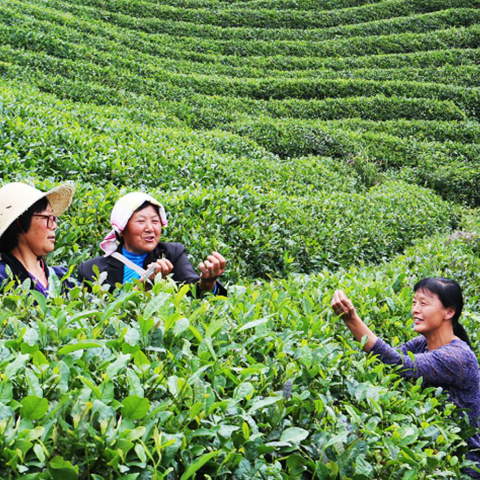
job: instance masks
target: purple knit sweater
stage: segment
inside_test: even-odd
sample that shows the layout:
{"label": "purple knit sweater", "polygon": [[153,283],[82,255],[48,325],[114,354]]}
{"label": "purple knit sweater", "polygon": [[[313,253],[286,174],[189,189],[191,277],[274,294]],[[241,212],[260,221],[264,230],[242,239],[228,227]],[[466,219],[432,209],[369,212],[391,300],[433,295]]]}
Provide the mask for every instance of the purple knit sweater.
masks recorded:
{"label": "purple knit sweater", "polygon": [[[441,386],[448,394],[451,401],[461,408],[467,409],[471,425],[478,427],[480,416],[480,375],[478,362],[476,356],[467,344],[460,340],[454,340],[447,344],[432,351],[428,351],[426,340],[422,335],[394,349],[379,338],[370,352],[377,354],[384,363],[396,365],[402,365],[406,368],[399,373],[404,377],[415,379],[423,376],[423,387]],[[467,455],[467,459],[475,461],[480,469],[480,433],[476,434],[467,440],[470,451]],[[480,474],[469,469],[467,473],[473,478],[480,478]],[[414,355],[415,362],[406,353],[411,351]]]}

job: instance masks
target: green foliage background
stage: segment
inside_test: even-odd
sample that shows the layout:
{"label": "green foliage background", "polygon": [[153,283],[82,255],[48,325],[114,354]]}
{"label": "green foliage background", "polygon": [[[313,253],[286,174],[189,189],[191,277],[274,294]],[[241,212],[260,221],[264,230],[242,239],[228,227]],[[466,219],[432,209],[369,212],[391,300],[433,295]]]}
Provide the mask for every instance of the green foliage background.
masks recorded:
{"label": "green foliage background", "polygon": [[387,341],[395,346],[413,337],[409,314],[412,284],[424,276],[447,275],[460,281],[467,301],[463,319],[477,353],[480,297],[479,10],[478,0],[409,0],[154,0],[0,0],[0,169],[3,181],[24,181],[45,189],[70,179],[78,191],[58,230],[57,248],[48,261],[71,266],[100,253],[98,243],[107,230],[111,208],[118,197],[130,190],[145,190],[164,202],[170,222],[163,239],[185,243],[195,265],[215,248],[228,258],[229,298],[192,299],[185,289],[160,280],[150,293],[127,287],[121,292],[104,292],[99,285],[88,295],[81,287],[46,300],[25,286],[7,285],[0,299],[0,478],[126,480],[209,478],[262,479],[416,479],[460,478],[469,429],[442,391],[403,381],[396,370],[363,353],[328,307],[334,290],[342,287],[352,297],[362,317]]}

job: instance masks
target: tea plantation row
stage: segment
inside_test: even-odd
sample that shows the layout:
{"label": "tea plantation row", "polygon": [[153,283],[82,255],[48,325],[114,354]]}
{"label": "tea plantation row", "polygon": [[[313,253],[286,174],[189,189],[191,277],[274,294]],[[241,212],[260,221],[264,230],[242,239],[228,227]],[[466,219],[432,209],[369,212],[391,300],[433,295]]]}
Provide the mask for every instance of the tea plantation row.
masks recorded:
{"label": "tea plantation row", "polygon": [[[75,6],[75,18],[50,8],[41,2],[22,3],[11,0],[11,7],[2,14],[7,26],[2,33],[4,41],[2,70],[6,76],[34,83],[44,90],[79,101],[104,104],[141,105],[142,110],[162,110],[169,118],[176,117],[192,128],[220,128],[247,136],[281,157],[293,157],[311,154],[351,160],[361,164],[363,170],[386,171],[387,177],[393,176],[436,189],[443,197],[478,205],[478,147],[458,139],[454,143],[441,138],[433,142],[414,141],[393,129],[386,135],[368,131],[349,132],[347,127],[331,124],[320,126],[305,124],[296,119],[317,119],[360,118],[381,121],[397,119],[467,121],[468,128],[477,128],[478,97],[476,55],[478,25],[460,29],[438,30],[428,34],[408,33],[390,36],[365,36],[319,42],[303,41],[277,42],[233,39],[235,57],[228,54],[228,42],[190,37],[172,39],[172,35],[135,34],[127,28],[112,25],[110,17],[99,20],[95,9]],[[436,47],[431,42],[438,36],[444,49],[447,38],[467,49],[458,51],[459,57],[438,53],[444,61],[458,63],[439,70],[418,70],[391,68],[381,72],[372,64],[355,74],[345,58],[319,59],[339,63],[338,67],[330,66],[326,73],[285,79],[277,68],[271,77],[268,69],[252,67],[253,75],[249,75],[248,61],[264,61],[271,50],[282,69],[282,47],[288,61],[315,59],[318,55],[363,53],[351,51],[357,40],[363,48],[370,40],[379,45],[396,45],[403,53],[411,48],[400,41],[401,35],[417,40],[411,46],[417,51]],[[207,49],[208,64],[170,58],[174,48],[184,59],[199,49]],[[253,58],[243,58],[242,78],[232,78],[225,63],[254,53]],[[418,7],[446,15],[443,4],[435,2]],[[204,75],[171,72],[191,72],[195,65],[208,65]],[[433,62],[435,52],[418,52]],[[464,16],[474,23],[476,14],[473,10]],[[295,118],[281,123],[268,117]],[[309,52],[309,57],[299,57],[303,49]],[[72,4],[57,4],[64,11]],[[146,2],[146,8],[163,8]],[[143,3],[132,6],[138,12]],[[238,49],[240,44],[246,49],[243,54]],[[131,7],[119,3],[119,9]],[[370,59],[387,60],[374,55]],[[349,51],[337,50],[344,45]],[[223,65],[220,73],[214,68]]]}
{"label": "tea plantation row", "polygon": [[333,274],[326,270],[316,276],[299,276],[271,282],[258,282],[232,289],[229,299],[192,300],[168,284],[158,283],[151,294],[128,288],[119,296],[106,296],[99,291],[87,297],[77,288],[71,292],[70,302],[59,296],[46,302],[40,295],[28,296],[20,289],[10,289],[2,296],[0,365],[4,373],[0,384],[0,475],[7,480],[21,474],[24,479],[117,478],[191,478],[195,473],[220,478],[339,478],[452,478],[458,476],[467,428],[450,418],[455,409],[438,388],[422,390],[419,383],[404,382],[392,368],[364,355],[346,333],[341,321],[330,313],[329,302],[334,289],[343,286],[355,299],[360,312],[380,335],[396,344],[411,338],[409,314],[412,281],[425,275],[438,274],[461,277],[468,302],[463,322],[472,333],[478,326],[479,228],[472,226],[470,233],[446,240],[443,236],[418,245],[394,261],[374,268],[353,268]]}
{"label": "tea plantation row", "polygon": [[46,190],[69,179],[78,188],[72,205],[62,217],[50,264],[69,264],[73,276],[77,263],[98,253],[114,202],[128,190],[146,190],[164,203],[170,221],[162,239],[184,242],[195,264],[214,248],[226,256],[229,298],[194,299],[183,289],[159,280],[150,293],[128,286],[121,292],[106,293],[98,285],[88,294],[79,285],[66,296],[48,298],[8,283],[0,300],[0,478],[50,479],[143,480],[204,478],[231,479],[415,479],[462,478],[466,438],[472,433],[442,391],[402,380],[395,369],[365,355],[328,306],[334,290],[342,287],[354,299],[360,314],[380,336],[395,346],[411,338],[411,287],[420,277],[442,275],[458,279],[464,289],[466,306],[462,319],[477,352],[480,299],[479,141],[479,0],[242,0],[81,0],[3,0],[0,17],[0,171],[3,181],[26,181]]}
{"label": "tea plantation row", "polygon": [[[170,214],[169,237],[189,245],[196,259],[206,254],[213,248],[221,248],[230,259],[233,278],[283,274],[288,271],[310,272],[325,266],[347,265],[359,261],[376,262],[400,252],[415,239],[457,227],[461,221],[460,208],[445,202],[428,190],[392,180],[367,189],[378,172],[320,157],[283,161],[237,136],[221,133],[198,134],[186,128],[154,128],[116,117],[110,118],[101,111],[57,101],[32,89],[21,91],[4,84],[2,94],[0,150],[2,154],[5,180],[48,177],[53,182],[75,177],[78,191],[73,208],[66,215],[65,236],[59,244],[64,260],[77,261],[76,251],[84,257],[96,253],[102,234],[107,228],[111,207],[124,185],[157,193]],[[108,192],[98,183],[110,181]],[[292,168],[296,168],[296,176],[291,176]]]}

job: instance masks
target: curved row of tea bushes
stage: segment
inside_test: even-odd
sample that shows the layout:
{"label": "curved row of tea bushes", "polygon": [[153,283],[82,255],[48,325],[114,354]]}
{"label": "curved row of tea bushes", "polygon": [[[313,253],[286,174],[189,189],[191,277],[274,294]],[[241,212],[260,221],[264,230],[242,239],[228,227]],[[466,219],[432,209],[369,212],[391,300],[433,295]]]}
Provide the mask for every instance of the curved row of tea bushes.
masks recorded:
{"label": "curved row of tea bushes", "polygon": [[[43,89],[58,94],[63,94],[80,101],[115,104],[124,102],[116,90],[126,88],[124,95],[141,95],[145,100],[145,107],[152,107],[161,99],[165,107],[178,105],[175,114],[180,117],[191,114],[192,108],[201,107],[205,112],[199,111],[197,116],[192,118],[190,124],[195,127],[213,128],[225,122],[225,116],[231,122],[243,114],[255,115],[266,114],[275,117],[289,117],[331,119],[341,117],[355,117],[360,116],[372,119],[387,120],[398,117],[418,119],[437,120],[460,120],[466,117],[465,109],[471,113],[478,108],[476,104],[477,89],[468,89],[430,84],[426,87],[422,83],[410,82],[420,93],[428,97],[414,98],[395,96],[395,90],[408,94],[404,82],[370,82],[350,80],[328,81],[320,82],[331,92],[324,92],[327,96],[343,90],[344,97],[323,99],[283,98],[268,101],[264,99],[238,98],[220,95],[208,95],[193,92],[188,86],[196,82],[198,91],[210,81],[207,77],[203,79],[188,79],[184,76],[176,76],[185,86],[163,83],[162,79],[145,79],[137,84],[137,77],[126,70],[110,72],[107,67],[101,68],[91,63],[78,63],[35,53],[26,53],[20,50],[7,49],[3,49],[5,59],[16,63],[4,63],[2,69],[5,76],[19,77],[37,84]],[[255,88],[262,96],[262,86],[270,83],[257,83]],[[95,91],[82,98],[82,91],[88,91],[90,84]],[[438,92],[444,95],[445,100],[436,100]],[[61,71],[69,75],[73,80],[60,76]],[[233,91],[234,82],[229,82],[227,88]],[[295,83],[291,80],[289,88],[295,88]],[[151,91],[150,100],[144,90]],[[96,77],[99,83],[91,83]],[[350,98],[349,94],[361,96]],[[370,95],[362,97],[362,92]],[[282,83],[277,78],[275,83]],[[222,84],[216,81],[220,88]]]}
{"label": "curved row of tea bushes", "polygon": [[480,124],[473,121],[455,121],[421,120],[398,118],[390,120],[377,121],[356,117],[322,121],[318,120],[311,122],[318,126],[335,127],[344,130],[350,130],[364,132],[372,132],[384,133],[402,138],[409,138],[413,140],[425,142],[456,142],[464,144],[476,144],[480,143]]}
{"label": "curved row of tea bushes", "polygon": [[350,78],[319,79],[315,78],[297,78],[289,80],[274,77],[265,79],[230,79],[224,76],[189,76],[149,70],[147,77],[140,77],[127,68],[112,69],[107,66],[102,67],[88,61],[76,61],[58,58],[36,52],[29,53],[22,50],[11,50],[8,55],[5,48],[3,62],[11,62],[34,71],[45,72],[55,72],[56,76],[72,77],[79,81],[96,80],[100,84],[140,94],[150,95],[158,99],[171,100],[183,96],[187,97],[196,94],[206,96],[245,97],[251,100],[311,100],[316,101],[328,98],[367,97],[382,95],[387,96],[410,97],[453,102],[469,116],[474,118],[478,115],[479,105],[479,88],[469,88],[431,83],[399,80],[387,80],[381,81]]}
{"label": "curved row of tea bushes", "polygon": [[[343,130],[299,125],[299,121],[288,121],[282,125],[266,120],[246,127],[244,122],[238,127],[233,127],[237,132],[251,137],[273,152],[285,156],[312,154],[337,157],[356,156],[368,146],[366,153],[386,166],[409,164],[409,157],[427,171],[427,177],[439,161],[446,166],[442,175],[434,173],[435,180],[429,179],[422,175],[412,177],[417,181],[435,188],[451,198],[477,203],[478,195],[475,163],[477,156],[474,146],[450,145],[423,145],[410,140],[400,141],[377,134],[346,134]],[[391,107],[395,105],[404,117],[407,111],[403,102],[380,96],[364,99],[329,100],[325,101],[279,100],[262,104],[254,101],[244,102],[228,97],[216,98],[217,107],[209,96],[199,97],[207,110],[200,111],[184,104],[180,104],[169,110],[192,127],[205,126],[214,126],[222,119],[225,124],[235,120],[235,117],[221,118],[223,113],[234,111],[236,116],[244,109],[252,116],[259,107],[265,110],[257,112],[283,116],[292,115],[297,108],[297,115],[308,118],[320,114],[327,118],[337,118],[340,112],[347,116],[359,116],[366,110],[375,113],[374,118],[385,119],[396,118],[397,114]],[[413,107],[424,117],[442,119],[451,118],[444,104],[436,104],[435,100],[431,101],[432,109],[424,101],[407,101],[409,108]],[[75,98],[82,99],[82,90],[67,84],[67,88]],[[461,170],[462,174],[458,174],[458,162],[447,165],[456,158],[468,163]],[[58,82],[49,82],[47,88],[58,94]],[[455,188],[450,192],[442,183],[442,176],[448,184],[453,184]],[[40,58],[28,56],[38,64]],[[128,85],[135,85],[133,76]],[[104,102],[114,95],[112,91]],[[73,63],[68,64],[80,71]],[[82,83],[83,90],[88,84]],[[329,110],[325,111],[325,106],[330,106]],[[119,79],[115,77],[114,82],[118,83]],[[43,61],[43,68],[48,69]],[[102,81],[107,80],[102,75]],[[378,108],[382,104],[383,109]]]}
{"label": "curved row of tea bushes", "polygon": [[[473,163],[470,175],[456,175],[453,183],[457,186],[449,194],[453,196],[460,194],[458,198],[477,203],[475,165],[477,155],[473,146],[454,144],[424,144],[387,136],[383,134],[357,133],[347,133],[342,130],[322,127],[306,124],[299,124],[299,120],[273,124],[269,119],[248,125],[243,122],[233,129],[241,134],[249,136],[271,151],[284,156],[295,156],[309,154],[338,157],[353,157],[363,153],[370,156],[374,161],[378,160],[385,166],[399,166],[411,163],[422,165],[429,168],[429,159],[441,159],[440,155],[452,155],[464,162]],[[379,110],[379,103],[383,97],[373,99],[361,99],[349,102],[350,106],[358,109],[357,115],[364,111],[372,103],[370,110],[382,119],[395,117],[395,110],[391,110],[395,102],[391,99],[383,98],[384,110]],[[333,101],[322,102],[297,103],[299,107],[305,107],[311,111],[306,113],[309,117],[316,107],[320,112],[324,106],[330,105],[332,119],[341,111],[348,112],[345,108],[349,103]],[[422,113],[428,112],[426,102],[408,102]],[[442,104],[430,114],[437,117],[448,112]],[[275,105],[282,106],[281,102],[271,102],[265,105],[268,109]],[[86,157],[88,149],[78,153],[81,158]],[[227,109],[218,109],[214,114],[217,119],[219,114]],[[351,107],[348,116],[355,116],[355,111]],[[426,183],[431,186],[438,186],[438,181]],[[197,122],[202,119],[197,115],[193,121]],[[183,110],[176,112],[180,118]],[[236,101],[237,110],[242,107]],[[189,122],[188,117],[184,117],[184,121]],[[292,103],[282,105],[291,107]],[[107,169],[109,163],[103,162]],[[445,173],[449,176],[449,168]],[[399,106],[406,106],[400,102]],[[183,114],[189,110],[184,109]],[[442,193],[444,188],[440,185]],[[420,179],[421,184],[425,181]],[[222,104],[224,100],[219,99]]]}
{"label": "curved row of tea bushes", "polygon": [[[323,68],[341,69],[414,67],[421,68],[430,66],[437,67],[446,65],[460,65],[465,62],[475,64],[479,58],[479,50],[464,48],[479,44],[472,39],[463,38],[462,49],[445,49],[386,55],[323,58],[309,57],[297,58],[276,56],[272,58],[256,56],[257,57],[239,59],[233,56],[217,56],[209,54],[197,54],[182,50],[181,55],[188,54],[196,62],[189,67],[200,73],[206,66],[200,62],[217,62],[205,65],[209,68],[223,68],[219,73],[224,73],[226,67],[230,73],[233,67],[237,69],[246,67],[268,76],[267,70],[278,68],[291,70],[290,62],[294,61],[297,67],[302,69]],[[48,23],[43,25],[43,35],[36,38],[35,44],[45,42],[45,30],[59,31],[59,37],[56,41],[56,55],[74,55],[79,47],[81,52],[83,43],[88,42],[88,55],[100,62],[102,61],[102,56],[95,53],[99,47],[103,52],[117,51],[118,45],[122,45],[122,58],[131,47],[135,50],[138,59],[148,63],[154,62],[177,71],[176,62],[181,61],[184,66],[186,60],[159,58],[163,51],[154,36],[144,34],[139,37],[139,32],[133,32],[130,36],[124,29],[114,29],[107,23],[93,20],[82,21],[75,17],[61,15],[58,11],[50,9],[35,9],[35,16],[46,17]],[[33,17],[23,15],[20,20],[11,8],[3,13],[6,24],[19,23],[29,25],[29,31],[35,30]],[[60,47],[63,39],[70,39],[76,44],[76,49]],[[151,58],[141,56],[139,50],[156,56]],[[84,35],[78,36],[81,31],[88,33],[88,40]],[[26,43],[31,49],[34,45]],[[461,31],[456,34],[463,36]],[[67,26],[60,28],[59,24]],[[222,66],[217,65],[221,60]],[[49,19],[54,19],[54,24]],[[75,29],[70,28],[75,25]]]}
{"label": "curved row of tea bushes", "polygon": [[135,0],[128,2],[113,0],[82,0],[83,5],[94,7],[107,14],[116,14],[120,12],[132,18],[151,18],[160,17],[177,21],[186,21],[198,24],[206,24],[230,27],[239,27],[243,26],[260,27],[267,25],[271,28],[288,28],[297,29],[330,27],[340,25],[368,22],[373,18],[379,19],[423,13],[454,7],[458,8],[473,7],[479,5],[477,0],[456,0],[452,1],[438,0],[425,0],[421,2],[410,0],[389,0],[350,8],[327,11],[291,10],[276,10],[251,8],[231,9],[227,7],[219,9],[184,9],[141,0]]}
{"label": "curved row of tea bushes", "polygon": [[[329,40],[317,42],[297,41],[215,41],[193,37],[176,38],[170,35],[157,35],[153,38],[149,35],[142,35],[148,39],[147,43],[158,55],[177,58],[185,58],[210,60],[215,59],[214,54],[218,57],[224,57],[232,62],[242,64],[243,57],[256,56],[266,57],[259,59],[251,59],[252,62],[267,62],[269,56],[280,57],[276,61],[288,62],[291,70],[301,62],[314,62],[310,68],[314,68],[316,56],[325,57],[374,55],[393,53],[402,53],[443,48],[465,48],[469,46],[478,46],[479,29],[477,24],[469,27],[452,28],[426,33],[408,33],[392,35],[356,37],[345,39]],[[127,30],[125,25],[119,25],[115,32],[120,41],[125,37],[129,38]],[[130,41],[134,45],[137,38],[137,32],[131,32]],[[59,16],[52,9],[48,16]]]}
{"label": "curved row of tea bushes", "polygon": [[[415,239],[425,237],[440,231],[448,233],[459,224],[461,218],[459,210],[442,201],[428,190],[400,182],[388,182],[363,194],[315,191],[315,197],[286,196],[276,192],[260,193],[253,186],[217,188],[214,192],[210,189],[186,189],[173,192],[163,189],[150,190],[161,199],[170,215],[169,227],[165,234],[168,241],[180,241],[189,247],[189,251],[197,263],[214,248],[222,251],[229,260],[228,278],[236,282],[241,277],[248,278],[284,275],[288,272],[311,272],[326,267],[335,268],[363,262],[375,263],[399,253]],[[112,203],[103,199],[102,190],[92,186],[88,188],[79,186],[78,200],[65,218],[64,236],[60,234],[58,243],[60,260],[72,263],[99,253],[98,243],[106,231]],[[89,211],[88,218],[81,218],[84,210]],[[108,197],[110,201],[115,191],[112,187]],[[97,242],[91,242],[95,230]]]}
{"label": "curved row of tea bushes", "polygon": [[329,308],[333,290],[342,286],[355,301],[360,313],[379,335],[396,345],[412,338],[410,311],[413,282],[429,273],[460,277],[467,301],[462,321],[478,349],[476,312],[480,306],[475,285],[479,283],[479,227],[447,241],[443,236],[419,244],[394,261],[374,268],[359,267],[332,273],[325,271],[316,276],[300,276],[232,288],[229,299],[195,301],[168,285],[157,284],[151,294],[129,288],[119,296],[105,296],[97,289],[87,299],[77,287],[68,298],[28,296],[22,288],[10,289],[1,297],[0,384],[0,474],[3,479],[71,479],[91,476],[96,479],[140,479],[145,474],[189,479],[193,474],[222,478],[244,478],[259,471],[275,479],[320,475],[326,479],[354,476],[359,479],[422,476],[429,479],[460,476],[468,427],[451,416],[456,410],[439,388],[422,389],[419,382],[402,381],[396,370],[364,354]]}
{"label": "curved row of tea bushes", "polygon": [[423,143],[410,138],[402,139],[391,134],[366,132],[356,132],[340,129],[332,129],[327,126],[288,121],[268,120],[238,125],[234,130],[242,136],[248,136],[271,151],[285,157],[310,154],[347,158],[352,162],[370,163],[374,171],[370,174],[378,180],[378,172],[394,168],[394,176],[397,169],[406,169],[403,178],[408,181],[433,188],[445,198],[454,201],[462,201],[478,206],[480,202],[478,187],[480,179],[479,149],[477,145],[460,144],[452,142],[441,143],[435,142]]}
{"label": "curved row of tea bushes", "polygon": [[[368,21],[361,24],[310,29],[255,28],[245,27],[222,27],[161,19],[161,18],[149,19],[147,27],[142,23],[141,31],[151,31],[182,37],[191,37],[206,38],[216,40],[235,40],[242,41],[255,40],[270,41],[275,40],[308,41],[312,42],[338,38],[356,37],[362,35],[387,35],[408,32],[422,32],[445,29],[455,26],[469,26],[475,24],[478,17],[478,11],[470,8],[449,9],[423,14],[419,14],[389,19]],[[68,11],[82,13],[82,7],[57,2],[53,5],[66,5]],[[117,22],[132,29],[137,28],[138,21],[134,23],[120,17],[124,22]]]}
{"label": "curved row of tea bushes", "polygon": [[[104,118],[100,110],[92,111],[90,107],[78,107],[37,94],[37,106],[33,102],[35,91],[14,92],[4,86],[2,97],[2,136],[0,140],[4,179],[46,176],[62,181],[71,177],[77,180],[78,197],[63,229],[65,235],[58,243],[61,262],[98,253],[98,244],[107,225],[117,186],[127,185],[131,188],[146,188],[157,193],[171,213],[169,239],[181,241],[190,247],[193,255],[197,259],[217,245],[226,252],[231,260],[232,278],[283,274],[287,271],[310,271],[326,265],[348,264],[361,261],[376,262],[399,252],[415,239],[457,226],[460,210],[451,207],[426,190],[397,183],[386,183],[368,192],[353,168],[333,160],[309,158],[282,161],[240,137],[219,132],[206,135],[179,128],[150,128],[119,118]],[[86,186],[82,182],[100,182],[112,181],[108,197],[94,185]],[[356,196],[346,193],[357,190]],[[293,167],[297,175],[290,176]]]}
{"label": "curved row of tea bushes", "polygon": [[[329,40],[317,42],[299,41],[241,41],[237,40],[227,41],[214,41],[192,37],[179,38],[168,35],[149,35],[153,32],[148,32],[139,38],[139,32],[129,32],[128,25],[120,25],[114,30],[104,21],[99,21],[95,10],[86,11],[91,15],[82,24],[89,32],[94,24],[98,24],[99,30],[108,32],[107,40],[113,35],[121,42],[126,38],[135,49],[141,48],[143,38],[150,51],[154,51],[156,55],[180,58],[214,60],[220,57],[235,64],[243,64],[251,62],[267,62],[269,55],[274,56],[274,62],[289,63],[291,69],[306,62],[313,68],[320,62],[314,57],[375,55],[392,53],[396,54],[436,49],[478,47],[479,30],[477,25],[440,30],[427,33],[408,33],[392,35],[362,36],[345,39]],[[52,9],[24,7],[22,2],[20,9],[30,16],[40,15],[68,25],[69,19]],[[13,7],[17,7],[14,0],[9,0]],[[112,22],[114,15],[108,17],[108,22]],[[252,55],[257,58],[248,59]]]}
{"label": "curved row of tea bushes", "polygon": [[[30,50],[43,51],[51,55],[78,60],[87,58],[99,65],[109,66],[111,68],[115,65],[121,68],[135,68],[140,62],[144,63],[141,68],[144,76],[155,76],[168,67],[179,73],[188,72],[194,67],[197,74],[220,75],[232,76],[232,67],[200,64],[193,65],[189,62],[170,61],[171,64],[156,61],[156,57],[149,55],[140,55],[137,49],[127,49],[123,45],[121,51],[117,42],[90,35],[86,37],[69,26],[61,26],[54,23],[42,21],[38,23],[24,17],[18,26],[12,26],[2,31],[2,37],[5,43],[20,48],[27,46]],[[342,72],[321,70],[290,72],[291,77],[358,78],[377,80],[390,80],[394,78],[398,80],[422,81],[471,86],[478,86],[478,68],[474,65],[463,65],[455,67],[448,65],[443,68],[428,68],[419,69],[408,67],[401,69],[359,69]],[[235,76],[251,77],[284,76],[284,71],[266,71],[248,68],[240,68]],[[7,17],[12,23],[12,13],[8,11]],[[102,50],[98,49],[98,45],[102,45]]]}
{"label": "curved row of tea bushes", "polygon": [[[475,24],[478,17],[477,9],[469,8],[449,8],[449,9],[401,17],[369,21],[356,25],[351,25],[311,29],[260,28],[242,27],[220,27],[212,25],[200,25],[190,22],[174,21],[158,17],[152,17],[148,19],[149,29],[145,27],[141,29],[149,31],[155,26],[155,31],[177,37],[187,37],[208,38],[216,40],[271,40],[322,41],[329,39],[344,37],[353,37],[363,35],[385,35],[409,32],[425,32],[429,30],[440,30],[455,26],[467,26]],[[28,7],[24,4],[11,4],[22,11],[27,12],[29,8],[38,15],[44,18],[55,18],[60,22],[68,23],[65,12],[76,14],[75,23],[82,23],[81,17],[95,19],[92,10],[77,4],[73,5],[68,2],[57,0],[47,2],[40,0],[36,0],[35,6],[30,3]],[[127,17],[115,13],[111,12],[123,27],[138,28],[138,20],[134,22]],[[86,26],[84,21],[82,26],[88,30],[92,30],[95,24],[100,27],[100,22],[90,22]],[[109,28],[104,24],[104,29]]]}

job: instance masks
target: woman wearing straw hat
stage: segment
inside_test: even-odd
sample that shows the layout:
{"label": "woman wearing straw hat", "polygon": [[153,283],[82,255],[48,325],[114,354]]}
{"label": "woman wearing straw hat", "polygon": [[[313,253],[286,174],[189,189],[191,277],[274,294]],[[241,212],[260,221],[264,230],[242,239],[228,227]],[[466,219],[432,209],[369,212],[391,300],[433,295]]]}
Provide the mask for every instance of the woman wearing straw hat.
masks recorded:
{"label": "woman wearing straw hat", "polygon": [[112,209],[111,220],[112,229],[100,245],[106,256],[96,257],[79,265],[78,272],[79,280],[94,280],[96,276],[94,270],[96,266],[99,272],[106,272],[105,283],[113,288],[117,284],[124,284],[135,279],[142,281],[153,280],[156,274],[161,273],[164,278],[170,274],[176,283],[196,284],[198,295],[208,291],[216,295],[227,295],[226,290],[218,280],[225,270],[225,258],[215,251],[199,265],[201,275],[197,274],[187,256],[185,248],[181,243],[159,242],[162,230],[167,224],[166,214],[162,205],[153,197],[142,192],[132,192],[120,198]]}
{"label": "woman wearing straw hat", "polygon": [[14,182],[4,185],[0,190],[0,285],[9,278],[7,266],[17,281],[22,282],[28,279],[32,281],[35,289],[47,297],[51,291],[51,283],[48,278],[53,274],[62,277],[67,271],[65,267],[47,267],[43,257],[54,250],[55,242],[55,232],[58,225],[57,217],[65,211],[71,202],[75,189],[72,184],[64,184],[45,192],[23,183]]}

